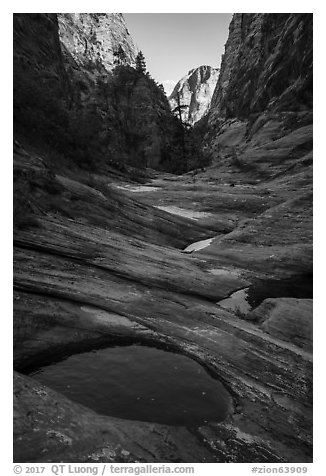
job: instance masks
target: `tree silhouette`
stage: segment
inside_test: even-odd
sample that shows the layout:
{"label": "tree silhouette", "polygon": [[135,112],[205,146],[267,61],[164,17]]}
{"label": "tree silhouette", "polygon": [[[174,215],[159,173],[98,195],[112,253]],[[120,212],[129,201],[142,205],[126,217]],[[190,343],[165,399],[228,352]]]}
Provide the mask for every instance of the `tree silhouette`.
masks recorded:
{"label": "tree silhouette", "polygon": [[145,58],[142,52],[143,51],[139,51],[136,58],[136,70],[141,73],[145,74],[146,72],[146,65]]}
{"label": "tree silhouette", "polygon": [[177,103],[178,105],[174,108],[172,112],[177,112],[179,116],[179,119],[182,124],[184,124],[182,118],[182,113],[181,115],[182,110],[183,110],[189,107],[188,105],[181,105],[180,100],[180,95],[178,91],[177,94]]}
{"label": "tree silhouette", "polygon": [[183,158],[186,163],[186,143],[185,139],[187,128],[187,124],[182,119],[182,110],[183,110],[189,107],[188,105],[182,105],[180,101],[180,94],[178,90],[177,95],[177,103],[178,105],[173,109],[173,113],[177,112],[179,117],[180,122],[182,126],[182,131],[183,131],[181,139],[182,151]]}

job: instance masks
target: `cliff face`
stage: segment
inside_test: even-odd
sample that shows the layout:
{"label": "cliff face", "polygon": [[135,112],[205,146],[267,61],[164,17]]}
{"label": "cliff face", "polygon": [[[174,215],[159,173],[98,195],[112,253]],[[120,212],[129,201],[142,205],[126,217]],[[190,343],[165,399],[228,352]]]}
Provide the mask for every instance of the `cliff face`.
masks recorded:
{"label": "cliff face", "polygon": [[[281,163],[289,165],[288,158],[295,159],[304,155],[311,150],[312,142],[312,14],[234,14],[229,29],[229,35],[222,60],[219,78],[212,98],[208,121],[208,131],[205,138],[214,158],[221,162],[226,153],[232,151],[231,158],[236,166],[241,155],[244,165],[252,165],[264,173],[268,167],[262,165],[258,158],[265,154],[265,160],[272,162],[272,167]],[[257,147],[267,147],[269,152],[258,152]],[[287,140],[286,135],[302,130]],[[277,159],[270,153],[278,148]]]}
{"label": "cliff face", "polygon": [[96,107],[101,110],[101,122],[99,126],[99,135],[107,157],[111,157],[136,167],[149,167],[175,171],[182,159],[181,140],[180,135],[183,131],[182,125],[171,113],[166,96],[149,75],[141,73],[130,67],[117,67],[112,75],[102,82],[98,82],[97,93],[95,100]]}
{"label": "cliff face", "polygon": [[61,80],[64,73],[64,69],[58,33],[58,24],[56,14],[13,14],[13,27],[14,74],[19,68],[30,74],[38,70],[39,80]]}
{"label": "cliff face", "polygon": [[209,108],[213,92],[218,78],[219,70],[209,66],[201,66],[197,68],[190,70],[176,85],[169,98],[170,105],[172,110],[178,106],[178,93],[180,98],[180,104],[188,106],[182,110],[182,120],[192,125],[193,125],[205,115]]}
{"label": "cliff face", "polygon": [[119,13],[58,13],[59,35],[63,53],[68,64],[73,68],[82,68],[91,75],[105,74],[113,69],[114,65],[114,53],[121,47],[124,53],[126,64],[133,65],[137,54],[137,49],[125,23],[123,15]]}
{"label": "cliff face", "polygon": [[234,14],[229,29],[229,37],[227,41],[222,61],[219,80],[212,99],[212,106],[215,115],[224,118],[236,117],[245,118],[254,113],[260,113],[266,110],[283,111],[296,111],[312,107],[312,14]]}
{"label": "cliff face", "polygon": [[13,35],[14,43],[13,53],[14,113],[14,120],[15,132],[22,131],[27,137],[36,136],[40,139],[42,137],[49,142],[53,142],[55,133],[54,122],[61,122],[62,127],[66,127],[66,112],[69,101],[70,82],[64,64],[58,34],[58,24],[56,14],[13,14]]}
{"label": "cliff face", "polygon": [[[14,19],[15,41],[14,77],[15,95],[15,131],[19,130],[35,144],[44,143],[54,151],[64,155],[66,164],[77,164],[95,171],[107,165],[122,168],[129,164],[138,167],[172,168],[174,172],[183,158],[181,144],[182,127],[172,113],[165,95],[148,73],[137,71],[133,66],[137,51],[121,14],[17,14]],[[114,61],[116,51],[120,54],[118,65]]]}

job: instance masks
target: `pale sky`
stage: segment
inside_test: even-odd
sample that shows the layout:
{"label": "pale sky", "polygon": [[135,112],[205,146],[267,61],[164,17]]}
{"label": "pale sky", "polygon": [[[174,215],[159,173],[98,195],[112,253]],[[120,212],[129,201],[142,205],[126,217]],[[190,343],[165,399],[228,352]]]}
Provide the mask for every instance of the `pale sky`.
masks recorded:
{"label": "pale sky", "polygon": [[171,93],[174,86],[190,69],[203,65],[209,65],[215,67],[220,67],[221,56],[224,52],[224,46],[228,37],[228,27],[233,14],[220,13],[123,13],[127,26],[135,42],[144,54],[148,70],[153,78],[164,85],[167,95]]}

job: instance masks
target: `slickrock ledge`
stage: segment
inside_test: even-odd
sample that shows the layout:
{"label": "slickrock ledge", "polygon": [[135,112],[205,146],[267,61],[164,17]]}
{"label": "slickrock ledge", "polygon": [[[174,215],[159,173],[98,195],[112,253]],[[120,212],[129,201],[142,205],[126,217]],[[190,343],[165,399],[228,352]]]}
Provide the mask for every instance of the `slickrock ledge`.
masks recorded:
{"label": "slickrock ledge", "polygon": [[263,303],[252,311],[246,318],[258,322],[263,330],[273,336],[290,341],[307,350],[312,351],[313,323],[313,303],[311,299],[277,298],[264,299]]}

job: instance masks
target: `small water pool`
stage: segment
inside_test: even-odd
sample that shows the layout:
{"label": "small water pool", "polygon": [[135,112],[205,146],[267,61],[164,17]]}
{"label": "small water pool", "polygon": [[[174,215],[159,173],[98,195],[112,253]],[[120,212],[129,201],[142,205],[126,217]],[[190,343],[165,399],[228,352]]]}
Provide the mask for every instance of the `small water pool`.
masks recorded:
{"label": "small water pool", "polygon": [[267,298],[281,298],[285,297],[301,299],[313,299],[313,278],[312,274],[306,274],[278,280],[272,279],[262,280],[254,284],[249,287],[235,292],[229,298],[219,301],[218,305],[234,311],[239,311],[242,315],[246,315],[253,309],[262,303],[263,300]]}
{"label": "small water pool", "polygon": [[171,205],[169,206],[158,206],[158,205],[154,207],[157,208],[163,211],[165,211],[174,215],[176,215],[180,216],[194,220],[197,220],[201,218],[206,218],[211,216],[211,213],[186,209]]}
{"label": "small water pool", "polygon": [[160,189],[160,187],[148,186],[140,185],[136,186],[128,185],[123,186],[117,185],[115,186],[118,190],[119,189],[135,193],[150,192],[156,191]]}
{"label": "small water pool", "polygon": [[210,239],[203,240],[193,243],[185,248],[183,251],[184,252],[191,253],[189,252],[197,251],[201,250],[207,247],[212,243],[213,239],[214,238],[208,238]]}
{"label": "small water pool", "polygon": [[42,383],[101,414],[127,419],[154,422],[172,425],[197,426],[209,421],[224,421],[231,409],[231,397],[223,385],[218,381],[210,376],[200,364],[185,356],[159,349],[138,345],[112,347],[70,356],[65,360],[34,371],[31,375]]}

